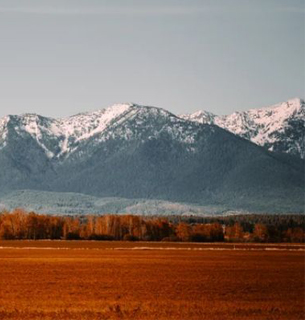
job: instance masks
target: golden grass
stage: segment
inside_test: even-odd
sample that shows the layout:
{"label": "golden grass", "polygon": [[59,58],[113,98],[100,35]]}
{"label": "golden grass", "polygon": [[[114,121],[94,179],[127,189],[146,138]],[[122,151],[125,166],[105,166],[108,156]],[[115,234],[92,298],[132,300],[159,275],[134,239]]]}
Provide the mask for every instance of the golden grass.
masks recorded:
{"label": "golden grass", "polygon": [[[231,248],[230,244],[226,245],[150,243],[39,241],[0,241],[0,319],[115,319],[167,319],[234,320],[244,319],[253,320],[263,319],[273,320],[284,319],[291,320],[304,319],[304,251],[264,251],[263,245],[234,245],[238,249],[250,248],[259,250],[222,250]],[[303,246],[278,245],[273,248],[304,248]],[[155,250],[132,250],[133,247],[149,247]],[[193,250],[199,248],[206,249],[211,247],[218,250]]]}

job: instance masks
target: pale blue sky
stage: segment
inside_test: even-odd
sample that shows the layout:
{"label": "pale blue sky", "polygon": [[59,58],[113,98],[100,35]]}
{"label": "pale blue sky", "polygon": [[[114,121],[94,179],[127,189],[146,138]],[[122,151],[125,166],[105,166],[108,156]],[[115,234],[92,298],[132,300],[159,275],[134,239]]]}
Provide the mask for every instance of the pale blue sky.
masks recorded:
{"label": "pale blue sky", "polygon": [[295,97],[304,97],[305,75],[305,52],[304,1],[282,0],[142,0],[35,0],[0,0],[0,116],[30,112],[56,117],[66,116],[83,111],[98,109],[118,102],[132,102],[163,107],[176,113],[192,112],[199,109],[205,109],[220,115],[279,102]]}

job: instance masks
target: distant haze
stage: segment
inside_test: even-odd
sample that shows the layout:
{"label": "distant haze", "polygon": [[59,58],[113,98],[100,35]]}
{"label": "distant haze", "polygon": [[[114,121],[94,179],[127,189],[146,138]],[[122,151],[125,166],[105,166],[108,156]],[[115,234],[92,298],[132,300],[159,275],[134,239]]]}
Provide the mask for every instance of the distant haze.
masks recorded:
{"label": "distant haze", "polygon": [[219,114],[228,114],[234,111],[269,105],[296,97],[304,98],[305,74],[304,56],[305,52],[304,0],[290,0],[224,1],[184,0],[39,0],[0,0],[0,116],[32,112],[54,117],[61,117],[96,109],[121,102],[132,102],[165,108],[177,114],[203,109]]}

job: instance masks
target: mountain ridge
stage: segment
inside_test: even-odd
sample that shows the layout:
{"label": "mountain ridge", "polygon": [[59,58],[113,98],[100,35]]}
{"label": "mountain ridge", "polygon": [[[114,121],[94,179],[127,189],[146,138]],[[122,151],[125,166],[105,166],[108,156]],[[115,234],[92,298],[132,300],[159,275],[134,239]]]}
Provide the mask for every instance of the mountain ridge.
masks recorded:
{"label": "mountain ridge", "polygon": [[[271,151],[280,152],[285,152],[305,158],[304,134],[301,133],[305,128],[305,104],[303,99],[295,98],[287,101],[270,106],[238,112],[223,116],[218,116],[210,112],[202,110],[193,113],[187,114],[176,115],[164,109],[148,106],[143,106],[133,103],[124,103],[93,111],[79,113],[65,118],[56,118],[46,117],[33,113],[27,113],[20,115],[10,115],[0,118],[0,150],[7,144],[4,141],[7,134],[4,127],[10,122],[19,123],[20,128],[32,136],[46,153],[48,158],[59,157],[72,153],[77,149],[77,144],[84,140],[98,134],[102,134],[111,124],[121,118],[124,120],[124,116],[132,116],[132,114],[142,109],[162,110],[173,116],[203,124],[214,124],[220,127],[266,148]],[[53,141],[57,145],[44,145],[43,140],[44,135]]]}
{"label": "mountain ridge", "polygon": [[[78,143],[99,134],[104,134],[110,126],[114,124],[118,125],[125,120],[144,110],[146,111],[150,110],[155,113],[160,112],[172,117],[177,118],[174,114],[164,109],[150,106],[143,106],[133,103],[126,103],[124,104],[116,104],[109,107],[90,112],[84,112],[64,118],[56,118],[46,117],[33,113],[25,113],[21,115],[10,115],[0,118],[0,150],[6,145],[5,140],[8,129],[5,129],[11,122],[19,134],[22,130],[26,134],[31,135],[45,152],[48,158],[59,157],[70,151],[73,153]],[[50,150],[43,142],[44,135],[47,139],[57,140],[56,150]]]}
{"label": "mountain ridge", "polygon": [[164,109],[128,104],[124,104],[93,112],[83,113],[67,118],[62,121],[31,114],[20,116],[9,116],[0,122],[0,194],[23,189],[59,192],[68,192],[85,194],[101,198],[114,197],[130,199],[154,199],[164,201],[190,203],[201,205],[227,206],[232,209],[255,211],[303,212],[304,164],[302,160],[288,155],[273,153],[214,124],[204,124],[183,119]]}
{"label": "mountain ridge", "polygon": [[295,98],[284,102],[269,106],[240,112],[235,112],[229,115],[219,116],[207,111],[202,110],[189,114],[182,114],[180,117],[187,120],[203,123],[214,124],[266,148],[270,151],[279,152],[284,152],[305,158],[305,142],[304,138],[305,122],[305,103],[303,99]]}

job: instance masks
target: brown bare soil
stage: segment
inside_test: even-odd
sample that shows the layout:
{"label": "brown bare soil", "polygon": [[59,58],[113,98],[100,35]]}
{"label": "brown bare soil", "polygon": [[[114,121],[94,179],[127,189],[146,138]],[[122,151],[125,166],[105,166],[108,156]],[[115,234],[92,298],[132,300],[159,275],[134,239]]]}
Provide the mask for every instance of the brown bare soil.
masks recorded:
{"label": "brown bare soil", "polygon": [[264,320],[286,319],[291,320],[304,319],[305,288],[304,283],[304,262],[305,256],[304,245],[208,244],[184,243],[105,242],[83,241],[0,241],[0,319],[91,319],[172,319],[229,320],[233,319]]}

